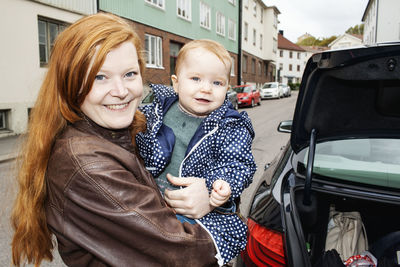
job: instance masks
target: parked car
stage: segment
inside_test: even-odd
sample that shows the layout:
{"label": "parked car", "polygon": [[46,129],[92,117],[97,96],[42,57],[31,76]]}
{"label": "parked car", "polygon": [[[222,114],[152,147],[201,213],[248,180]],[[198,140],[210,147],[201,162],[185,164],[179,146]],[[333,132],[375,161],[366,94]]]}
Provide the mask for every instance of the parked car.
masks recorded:
{"label": "parked car", "polygon": [[262,99],[275,98],[279,98],[283,97],[283,89],[278,82],[268,82],[263,85],[261,89],[261,97]]}
{"label": "parked car", "polygon": [[280,86],[282,87],[283,96],[286,97],[290,97],[291,95],[291,90],[290,86],[286,85],[288,84],[282,84],[281,82]]}
{"label": "parked car", "polygon": [[261,99],[260,92],[255,85],[245,84],[247,85],[240,85],[232,87],[233,90],[237,93],[238,103],[239,107],[250,106],[254,108],[255,104],[260,105],[261,103]]}
{"label": "parked car", "polygon": [[249,228],[247,248],[241,253],[241,259],[247,267],[254,266],[333,266],[324,261],[326,239],[328,230],[332,226],[329,213],[332,208],[340,212],[359,212],[365,228],[369,252],[381,263],[387,262],[388,266],[398,266],[400,242],[400,104],[400,43],[322,52],[311,57],[307,63],[297,99],[293,120],[280,123],[278,130],[282,132],[290,132],[290,141],[280,154],[266,169],[253,197],[247,222]]}
{"label": "parked car", "polygon": [[238,100],[236,91],[235,91],[230,87],[227,92],[228,99],[229,99],[233,106],[236,111],[238,108]]}

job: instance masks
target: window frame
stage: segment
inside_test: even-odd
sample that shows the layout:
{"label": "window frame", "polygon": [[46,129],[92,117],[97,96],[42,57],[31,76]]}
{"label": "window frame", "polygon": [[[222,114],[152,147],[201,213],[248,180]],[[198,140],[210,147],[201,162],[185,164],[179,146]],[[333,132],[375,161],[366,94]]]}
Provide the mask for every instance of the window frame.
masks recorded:
{"label": "window frame", "polygon": [[10,110],[11,109],[0,109],[0,131],[8,131],[9,129],[8,121],[8,117]]}
{"label": "window frame", "polygon": [[[204,28],[208,30],[211,30],[211,10],[210,6],[202,1],[200,1],[199,5],[200,11],[199,9],[200,14],[199,15],[200,22],[200,27]],[[206,20],[204,24],[208,24],[208,26],[202,24],[203,20],[204,19]]]}
{"label": "window frame", "polygon": [[[236,22],[228,18],[228,39],[235,41],[236,41]],[[231,37],[231,32],[234,35],[232,36]]]}
{"label": "window frame", "polygon": [[260,39],[259,37],[260,41],[259,39],[260,45],[260,50],[262,50],[263,46],[262,48],[263,40],[263,34],[260,34]]}
{"label": "window frame", "polygon": [[[149,5],[154,6],[152,7],[158,8],[164,10],[165,10],[165,0],[145,0],[145,2]],[[160,7],[160,3],[162,4]],[[153,3],[156,2],[158,3]]]}
{"label": "window frame", "polygon": [[242,65],[242,69],[244,73],[247,73],[248,72],[247,67],[248,56],[247,55],[243,55]]}
{"label": "window frame", "polygon": [[256,36],[257,34],[256,29],[253,28],[253,46],[256,46]]}
{"label": "window frame", "polygon": [[[54,45],[55,40],[59,33],[61,33],[68,25],[68,23],[61,21],[45,17],[39,16],[37,17],[38,27],[38,37],[39,53],[39,57],[40,67],[44,67],[48,65],[52,49]],[[55,25],[57,28],[57,32],[54,37],[50,35],[52,35],[50,27],[51,25]],[[44,29],[44,34],[41,29],[41,23],[43,23],[45,28]],[[42,47],[44,47],[44,60],[42,60]],[[41,40],[44,36],[45,40],[43,41]]]}
{"label": "window frame", "polygon": [[225,36],[225,15],[221,12],[217,11],[216,14],[216,32],[218,35]]}
{"label": "window frame", "polygon": [[233,77],[235,76],[235,58],[231,56],[231,69],[230,76]]}
{"label": "window frame", "polygon": [[[149,68],[153,68],[164,69],[163,64],[163,58],[162,43],[162,39],[161,37],[146,33],[145,36],[145,41],[146,61],[146,67]],[[151,42],[152,40],[156,41],[154,42],[155,54],[153,50],[152,52],[151,46]],[[154,60],[155,64],[151,63],[151,58],[154,53],[155,57]],[[147,38],[149,38],[148,40],[150,41],[146,42]],[[148,47],[146,47],[146,44],[148,44]]]}
{"label": "window frame", "polygon": [[[191,0],[176,0],[176,13],[178,17],[184,20],[191,22],[192,17],[191,14]],[[179,8],[181,8],[182,12],[181,12],[182,14],[179,13]],[[186,11],[186,15],[183,14],[184,11]]]}
{"label": "window frame", "polygon": [[244,22],[244,40],[247,41],[248,39],[248,23],[246,22]]}

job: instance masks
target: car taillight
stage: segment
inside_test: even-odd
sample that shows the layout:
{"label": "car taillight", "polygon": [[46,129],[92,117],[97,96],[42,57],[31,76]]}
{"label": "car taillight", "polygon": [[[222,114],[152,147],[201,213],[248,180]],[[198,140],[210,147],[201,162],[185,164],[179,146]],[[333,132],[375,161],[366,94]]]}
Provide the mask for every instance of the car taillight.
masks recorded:
{"label": "car taillight", "polygon": [[286,266],[285,255],[284,251],[283,238],[283,234],[279,232],[265,228],[249,218],[247,223],[249,231],[248,236],[248,240],[245,251],[242,251],[241,255],[246,267],[257,266],[268,266],[277,267]]}

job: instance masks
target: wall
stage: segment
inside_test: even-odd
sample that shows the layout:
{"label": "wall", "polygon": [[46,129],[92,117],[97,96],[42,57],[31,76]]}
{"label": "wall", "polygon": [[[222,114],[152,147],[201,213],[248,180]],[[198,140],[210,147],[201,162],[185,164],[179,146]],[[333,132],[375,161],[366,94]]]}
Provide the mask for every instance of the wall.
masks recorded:
{"label": "wall", "polygon": [[9,124],[10,132],[0,132],[0,137],[22,133],[26,130],[28,115],[28,108],[33,107],[38,92],[46,69],[40,67],[39,57],[38,34],[38,15],[66,22],[71,23],[80,18],[81,15],[31,1],[19,0],[0,0],[0,24],[3,25],[0,29],[0,36],[2,36],[2,42],[0,42],[0,49],[3,53],[0,63],[0,72],[2,76],[0,86],[0,109],[10,109]]}

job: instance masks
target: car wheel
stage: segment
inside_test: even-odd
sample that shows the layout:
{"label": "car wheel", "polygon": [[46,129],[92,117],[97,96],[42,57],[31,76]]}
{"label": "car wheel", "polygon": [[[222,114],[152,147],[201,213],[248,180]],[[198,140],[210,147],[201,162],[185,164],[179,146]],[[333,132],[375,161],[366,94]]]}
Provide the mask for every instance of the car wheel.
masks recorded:
{"label": "car wheel", "polygon": [[254,107],[255,106],[255,102],[253,98],[251,102],[251,107]]}

